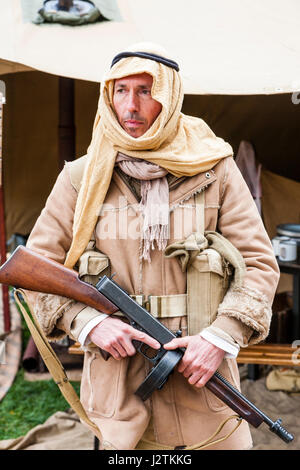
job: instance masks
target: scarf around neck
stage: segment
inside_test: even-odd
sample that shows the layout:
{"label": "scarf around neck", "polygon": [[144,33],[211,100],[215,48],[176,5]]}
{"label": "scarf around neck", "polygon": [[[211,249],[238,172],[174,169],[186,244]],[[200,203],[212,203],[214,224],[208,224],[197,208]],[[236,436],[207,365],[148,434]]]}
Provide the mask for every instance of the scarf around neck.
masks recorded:
{"label": "scarf around neck", "polygon": [[[161,63],[138,57],[126,57],[115,64],[102,79],[98,107],[93,128],[92,139],[87,152],[87,159],[74,213],[73,234],[71,245],[64,264],[72,269],[87,246],[96,224],[110,184],[118,153],[151,163],[178,177],[183,176],[190,177],[209,170],[224,158],[233,155],[232,147],[221,138],[217,137],[205,122],[200,118],[184,115],[181,110],[184,95],[181,78],[177,71]],[[162,110],[150,128],[140,137],[136,138],[132,137],[120,126],[113,108],[113,100],[114,80],[140,73],[148,73],[153,77],[153,81],[151,93],[152,97],[162,105]],[[155,46],[148,47],[138,44],[133,50],[149,52],[161,54],[161,50]]]}
{"label": "scarf around neck", "polygon": [[143,225],[142,229],[143,247],[142,258],[151,263],[150,249],[155,249],[155,241],[159,250],[165,249],[167,243],[169,231],[169,188],[166,176],[169,172],[155,164],[139,159],[127,156],[119,152],[116,158],[116,164],[125,174],[136,179],[140,180],[141,186],[141,196],[140,207],[143,217]]}

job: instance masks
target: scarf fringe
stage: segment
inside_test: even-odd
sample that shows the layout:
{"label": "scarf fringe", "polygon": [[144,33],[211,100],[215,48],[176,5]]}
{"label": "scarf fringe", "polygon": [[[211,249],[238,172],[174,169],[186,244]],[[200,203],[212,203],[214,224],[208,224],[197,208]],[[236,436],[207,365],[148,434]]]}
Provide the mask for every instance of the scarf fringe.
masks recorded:
{"label": "scarf fringe", "polygon": [[162,251],[166,248],[169,235],[169,229],[168,225],[162,225],[158,224],[149,227],[144,231],[143,236],[143,252],[141,258],[151,263],[150,250],[155,250],[155,242],[156,242],[158,250]]}

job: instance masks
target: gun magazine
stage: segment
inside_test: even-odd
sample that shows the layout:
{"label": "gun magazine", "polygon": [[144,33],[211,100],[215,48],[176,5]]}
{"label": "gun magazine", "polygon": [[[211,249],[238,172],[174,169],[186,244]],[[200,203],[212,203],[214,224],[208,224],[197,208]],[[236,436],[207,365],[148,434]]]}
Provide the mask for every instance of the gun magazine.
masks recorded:
{"label": "gun magazine", "polygon": [[144,401],[147,400],[156,389],[161,389],[167,380],[169,376],[183,356],[183,352],[180,350],[174,350],[166,352],[166,353],[159,362],[150,372],[142,383],[138,388],[135,393],[138,396]]}

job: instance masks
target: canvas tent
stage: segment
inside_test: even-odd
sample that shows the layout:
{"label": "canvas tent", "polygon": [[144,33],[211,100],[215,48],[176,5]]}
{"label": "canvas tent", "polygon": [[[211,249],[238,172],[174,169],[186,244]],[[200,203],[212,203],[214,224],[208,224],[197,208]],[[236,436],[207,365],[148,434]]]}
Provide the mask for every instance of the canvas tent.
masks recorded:
{"label": "canvas tent", "polygon": [[[38,11],[43,4],[43,0],[0,0],[0,79],[5,83],[6,93],[3,120],[3,180],[4,184],[6,239],[14,233],[28,235],[47,198],[60,169],[62,131],[73,132],[75,139],[74,159],[85,154],[88,147],[99,94],[99,83],[113,56],[127,45],[142,41],[154,41],[164,46],[180,65],[185,90],[184,113],[202,117],[216,133],[231,144],[236,155],[242,139],[253,144],[257,160],[262,164],[262,209],[264,221],[270,237],[274,237],[277,223],[300,222],[300,175],[298,161],[300,153],[300,6],[297,0],[206,0],[191,0],[184,2],[176,0],[92,0],[107,21],[73,27],[60,24],[35,23]],[[61,91],[74,92],[74,113],[68,112],[68,127],[62,126]],[[291,289],[291,279],[286,275],[281,277],[280,290]],[[292,417],[296,405],[293,401],[290,407]],[[266,391],[263,386],[262,395],[265,404]],[[246,395],[254,391],[252,383]],[[12,383],[16,368],[9,379]],[[12,345],[17,345],[13,336]]]}
{"label": "canvas tent", "polygon": [[[263,179],[269,199],[263,202],[269,232],[273,237],[276,223],[291,222],[299,223],[300,214],[295,204],[295,196],[299,195],[299,173],[298,160],[300,152],[299,122],[300,114],[300,4],[295,0],[282,1],[266,0],[226,0],[191,0],[184,4],[177,0],[152,1],[140,0],[93,0],[107,20],[88,25],[72,27],[60,24],[34,23],[37,11],[43,4],[42,0],[0,0],[0,79],[5,82],[7,102],[4,115],[3,160],[6,225],[7,239],[14,233],[28,234],[42,208],[59,171],[60,163],[58,158],[59,136],[59,89],[61,76],[74,80],[74,126],[76,133],[74,159],[85,154],[89,143],[99,94],[99,83],[113,56],[127,45],[142,41],[153,41],[163,45],[179,63],[186,93],[183,112],[204,118],[216,134],[230,142],[236,153],[242,139],[253,143],[257,159],[263,164]],[[281,201],[280,211],[274,201],[274,190]]]}
{"label": "canvas tent", "polygon": [[43,0],[0,0],[0,58],[15,64],[19,64],[52,74],[99,82],[113,56],[126,45],[140,41],[151,40],[165,46],[172,56],[178,59],[184,79],[186,92],[193,94],[268,94],[299,91],[300,79],[299,3],[295,0],[264,0],[260,1],[216,0],[191,0],[185,4],[178,0],[138,0],[93,0],[108,21],[73,28],[55,24],[34,24],[38,9],[42,6]]}

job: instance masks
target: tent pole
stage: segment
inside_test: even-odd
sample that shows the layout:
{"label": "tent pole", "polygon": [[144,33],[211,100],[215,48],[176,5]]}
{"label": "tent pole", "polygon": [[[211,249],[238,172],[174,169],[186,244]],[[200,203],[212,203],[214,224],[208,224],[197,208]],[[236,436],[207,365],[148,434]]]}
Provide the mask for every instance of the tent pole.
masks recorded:
{"label": "tent pole", "polygon": [[64,161],[71,161],[75,159],[75,135],[76,133],[74,121],[74,80],[66,77],[59,77],[59,137],[58,135],[59,143],[59,169],[61,170],[64,165]]}
{"label": "tent pole", "polygon": [[[2,173],[2,140],[3,118],[3,110],[4,96],[0,91],[0,251],[1,265],[6,261],[6,240],[5,219],[4,196],[3,182]],[[11,326],[10,320],[9,297],[9,290],[7,285],[2,284],[2,299],[4,318],[4,329],[5,333],[10,332]]]}

